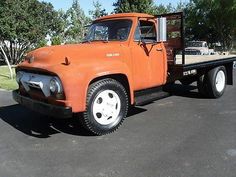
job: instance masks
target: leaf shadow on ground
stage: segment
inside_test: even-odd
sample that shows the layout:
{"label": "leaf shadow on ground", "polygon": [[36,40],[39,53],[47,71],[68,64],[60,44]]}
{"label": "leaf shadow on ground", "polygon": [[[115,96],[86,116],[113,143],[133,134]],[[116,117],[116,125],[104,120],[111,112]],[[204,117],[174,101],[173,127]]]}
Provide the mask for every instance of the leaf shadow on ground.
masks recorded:
{"label": "leaf shadow on ground", "polygon": [[[12,105],[4,107],[0,107],[0,117],[3,121],[7,123],[19,131],[30,136],[37,138],[50,138],[52,135],[60,133],[64,133],[73,135],[78,136],[94,136],[94,135],[90,133],[82,127],[79,120],[80,116],[78,115],[74,116],[73,118],[67,119],[57,119],[45,116],[35,112],[30,111],[27,109],[19,105]],[[134,107],[132,107],[129,112],[127,116],[127,117],[131,117],[142,112],[146,111],[145,109]]]}
{"label": "leaf shadow on ground", "polygon": [[[11,106],[0,107],[0,118],[7,123],[16,129],[23,133],[33,137],[40,138],[48,138],[55,134],[64,133],[73,135],[78,136],[95,136],[90,133],[82,127],[79,120],[81,116],[77,115],[70,119],[56,119],[39,114],[35,112],[30,111],[27,109],[19,105],[9,105]],[[174,84],[169,91],[170,91],[172,95],[184,97],[204,99],[196,90],[197,87],[193,85],[186,86],[179,84]],[[128,113],[127,118],[131,118],[140,113],[147,111],[147,110],[141,107],[131,107]]]}
{"label": "leaf shadow on ground", "polygon": [[195,83],[190,85],[184,85],[176,83],[172,85],[167,88],[168,92],[170,92],[172,96],[173,95],[183,97],[189,98],[200,99],[207,99],[204,97],[198,92],[197,87]]}

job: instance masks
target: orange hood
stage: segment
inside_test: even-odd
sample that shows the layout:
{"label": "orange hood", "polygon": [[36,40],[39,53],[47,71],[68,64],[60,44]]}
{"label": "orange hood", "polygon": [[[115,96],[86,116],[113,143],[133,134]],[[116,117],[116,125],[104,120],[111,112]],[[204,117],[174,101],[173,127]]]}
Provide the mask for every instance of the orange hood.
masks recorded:
{"label": "orange hood", "polygon": [[123,53],[122,50],[122,44],[94,42],[94,43],[77,44],[46,47],[35,50],[29,53],[26,58],[27,60],[20,65],[20,67],[30,67],[50,70],[50,67],[53,67],[61,65],[65,65],[66,61],[65,61],[67,57],[67,59],[70,64],[78,67],[78,65],[82,65],[93,62],[97,63],[98,61],[99,63],[103,62],[108,59],[114,58],[118,59],[122,58]]}

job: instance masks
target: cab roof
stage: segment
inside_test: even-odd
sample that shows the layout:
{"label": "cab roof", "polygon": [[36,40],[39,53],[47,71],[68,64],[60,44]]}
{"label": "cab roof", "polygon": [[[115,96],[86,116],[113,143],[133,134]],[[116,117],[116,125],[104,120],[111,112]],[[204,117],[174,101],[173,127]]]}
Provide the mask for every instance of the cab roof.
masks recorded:
{"label": "cab roof", "polygon": [[106,16],[101,17],[95,20],[95,21],[106,20],[104,19],[118,18],[129,17],[133,17],[148,18],[154,18],[154,16],[148,14],[142,13],[117,13],[119,14],[114,14]]}

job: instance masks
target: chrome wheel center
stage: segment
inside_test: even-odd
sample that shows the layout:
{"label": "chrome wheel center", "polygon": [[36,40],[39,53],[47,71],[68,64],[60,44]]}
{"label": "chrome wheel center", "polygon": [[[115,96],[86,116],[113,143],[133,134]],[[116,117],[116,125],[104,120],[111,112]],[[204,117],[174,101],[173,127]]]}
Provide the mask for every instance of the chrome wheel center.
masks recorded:
{"label": "chrome wheel center", "polygon": [[92,109],[93,111],[93,115],[95,119],[99,124],[103,125],[107,125],[115,122],[118,118],[121,108],[121,101],[117,93],[111,90],[105,90],[98,94],[94,101]]}
{"label": "chrome wheel center", "polygon": [[225,82],[226,80],[224,72],[221,70],[217,73],[216,78],[216,88],[218,92],[222,92],[225,86]]}

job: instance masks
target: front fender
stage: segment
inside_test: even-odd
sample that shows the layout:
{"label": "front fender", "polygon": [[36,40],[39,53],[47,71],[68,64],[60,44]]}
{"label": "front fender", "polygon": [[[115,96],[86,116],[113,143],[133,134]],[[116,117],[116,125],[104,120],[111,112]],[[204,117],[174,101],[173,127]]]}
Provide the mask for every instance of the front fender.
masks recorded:
{"label": "front fender", "polygon": [[134,103],[133,82],[132,75],[130,70],[128,66],[124,62],[117,60],[113,60],[112,62],[108,62],[92,63],[88,64],[80,65],[80,67],[70,67],[68,71],[66,72],[62,72],[58,73],[59,77],[60,77],[63,84],[66,100],[69,101],[70,105],[67,105],[72,107],[73,112],[84,112],[86,109],[86,100],[89,84],[95,79],[101,77],[108,77],[115,74],[121,74],[127,77],[127,79],[129,84],[131,105],[132,104]]}

